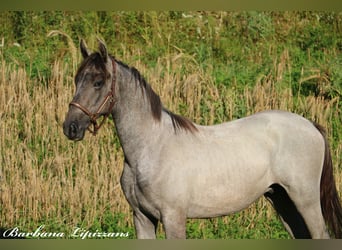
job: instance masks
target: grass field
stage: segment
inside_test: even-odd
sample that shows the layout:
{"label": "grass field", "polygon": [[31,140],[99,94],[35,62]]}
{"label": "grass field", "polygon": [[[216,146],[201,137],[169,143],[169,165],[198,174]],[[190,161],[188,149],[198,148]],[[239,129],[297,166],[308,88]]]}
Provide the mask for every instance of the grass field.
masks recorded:
{"label": "grass field", "polygon": [[[76,226],[90,231],[111,232],[129,232],[129,238],[135,238],[130,209],[122,193],[119,181],[123,165],[123,156],[112,120],[107,122],[96,137],[87,135],[83,141],[75,143],[67,140],[62,131],[62,124],[74,91],[73,77],[81,58],[78,48],[79,39],[84,37],[90,47],[96,48],[96,37],[103,38],[114,56],[139,70],[160,96],[165,106],[177,113],[181,114],[202,125],[215,124],[232,120],[263,110],[278,109],[293,111],[326,127],[331,146],[336,180],[340,196],[342,191],[342,117],[341,113],[342,77],[342,13],[296,12],[1,12],[0,18],[0,90],[0,228],[19,227],[22,231],[31,232],[43,224],[46,232],[65,232],[69,236]],[[290,238],[266,199],[261,198],[254,205],[239,213],[225,217],[206,220],[189,220],[187,226],[187,237],[192,238]],[[163,231],[160,227],[158,236],[164,238]]]}

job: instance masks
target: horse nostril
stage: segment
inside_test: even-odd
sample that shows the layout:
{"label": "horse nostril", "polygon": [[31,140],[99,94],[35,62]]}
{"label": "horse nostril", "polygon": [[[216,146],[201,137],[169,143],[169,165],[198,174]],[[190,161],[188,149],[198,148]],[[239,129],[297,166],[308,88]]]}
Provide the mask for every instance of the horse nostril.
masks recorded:
{"label": "horse nostril", "polygon": [[67,121],[66,120],[63,124],[63,132],[66,137],[71,140],[78,141],[78,140],[82,140],[84,135],[84,129],[81,128],[83,127],[80,127],[78,122],[76,121],[71,122]]}
{"label": "horse nostril", "polygon": [[74,122],[72,122],[69,127],[69,133],[70,137],[74,138],[76,136],[78,129],[78,125]]}

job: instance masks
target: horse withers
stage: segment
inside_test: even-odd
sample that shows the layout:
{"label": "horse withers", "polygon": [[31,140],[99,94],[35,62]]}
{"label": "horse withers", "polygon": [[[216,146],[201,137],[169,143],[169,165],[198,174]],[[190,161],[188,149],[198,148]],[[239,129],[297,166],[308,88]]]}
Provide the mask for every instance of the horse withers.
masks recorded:
{"label": "horse withers", "polygon": [[168,110],[163,106],[159,97],[136,69],[128,66],[108,54],[106,46],[100,40],[98,52],[90,53],[82,40],[80,47],[84,59],[75,76],[76,92],[71,103],[63,127],[64,133],[70,140],[82,140],[88,128],[94,135],[104,122],[98,123],[98,118],[112,115],[125,157],[121,185],[126,198],[133,210],[134,222],[138,238],[155,238],[157,225],[159,221],[163,224],[167,238],[186,238],[186,218],[207,218],[227,215],[244,209],[263,195],[272,203],[289,233],[295,238],[329,238],[329,233],[336,238],[342,238],[342,210],[333,175],[333,170],[329,146],[322,127],[298,115],[282,111],[267,111],[229,122],[212,126],[200,126],[183,117]]}

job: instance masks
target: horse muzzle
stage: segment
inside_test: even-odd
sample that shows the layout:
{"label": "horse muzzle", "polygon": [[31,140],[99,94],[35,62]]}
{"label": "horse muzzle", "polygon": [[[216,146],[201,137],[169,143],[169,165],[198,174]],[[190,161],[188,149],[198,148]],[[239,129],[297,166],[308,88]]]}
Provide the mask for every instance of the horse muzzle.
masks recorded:
{"label": "horse muzzle", "polygon": [[66,120],[63,124],[63,132],[66,137],[71,140],[75,141],[79,141],[83,139],[85,134],[85,131],[86,129],[79,125],[80,124],[76,121],[74,121],[70,122]]}

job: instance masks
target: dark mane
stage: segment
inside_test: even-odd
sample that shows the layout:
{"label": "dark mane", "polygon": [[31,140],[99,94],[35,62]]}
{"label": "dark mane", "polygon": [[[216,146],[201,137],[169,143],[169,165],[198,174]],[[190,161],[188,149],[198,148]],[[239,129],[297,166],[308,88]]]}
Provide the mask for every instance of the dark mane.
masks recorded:
{"label": "dark mane", "polygon": [[175,132],[180,129],[183,129],[192,133],[197,132],[198,130],[192,122],[186,118],[182,116],[175,114],[170,111],[166,109],[162,109],[170,116]]}
{"label": "dark mane", "polygon": [[193,133],[198,131],[194,124],[186,118],[179,115],[175,114],[168,110],[164,108],[162,104],[159,96],[155,93],[151,87],[137,69],[133,67],[130,67],[126,64],[120,61],[115,60],[118,64],[122,66],[131,72],[134,78],[138,83],[141,89],[145,94],[147,98],[150,103],[152,115],[155,120],[160,121],[161,119],[162,111],[166,112],[170,116],[175,132],[176,132],[182,129],[189,132]]}

